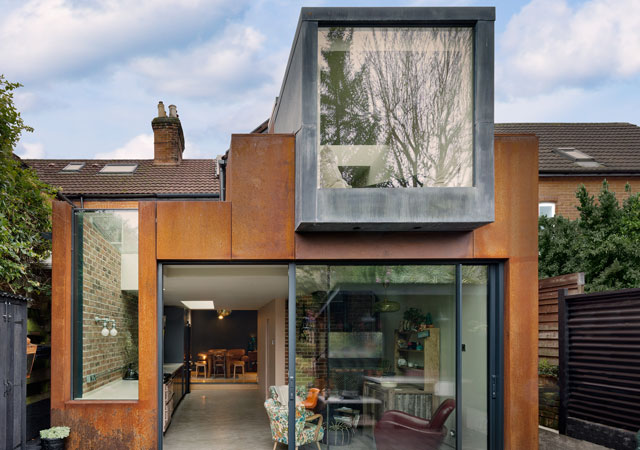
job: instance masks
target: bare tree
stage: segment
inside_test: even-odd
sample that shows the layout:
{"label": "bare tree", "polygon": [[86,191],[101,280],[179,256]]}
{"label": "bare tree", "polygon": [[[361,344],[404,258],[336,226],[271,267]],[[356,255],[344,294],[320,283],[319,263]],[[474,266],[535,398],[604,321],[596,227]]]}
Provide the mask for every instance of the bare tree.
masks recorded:
{"label": "bare tree", "polygon": [[390,150],[387,163],[392,176],[391,186],[411,187],[432,186],[471,186],[473,144],[472,121],[472,34],[469,28],[434,28],[373,28],[363,40],[361,46],[367,74],[364,78],[372,109],[371,114],[379,120],[380,130],[379,142],[388,145]]}

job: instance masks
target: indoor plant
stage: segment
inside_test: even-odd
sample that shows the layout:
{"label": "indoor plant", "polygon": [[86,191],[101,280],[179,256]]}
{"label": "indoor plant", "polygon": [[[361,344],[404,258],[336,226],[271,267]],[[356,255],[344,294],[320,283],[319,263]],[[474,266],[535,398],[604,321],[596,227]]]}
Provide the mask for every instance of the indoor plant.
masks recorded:
{"label": "indoor plant", "polygon": [[327,430],[324,436],[323,443],[324,443],[330,446],[341,446],[350,445],[352,440],[352,436],[353,432],[351,427],[341,422],[334,422],[328,426]]}
{"label": "indoor plant", "polygon": [[64,449],[65,447],[64,439],[68,437],[70,432],[70,428],[65,426],[59,426],[39,431],[43,450],[55,450]]}

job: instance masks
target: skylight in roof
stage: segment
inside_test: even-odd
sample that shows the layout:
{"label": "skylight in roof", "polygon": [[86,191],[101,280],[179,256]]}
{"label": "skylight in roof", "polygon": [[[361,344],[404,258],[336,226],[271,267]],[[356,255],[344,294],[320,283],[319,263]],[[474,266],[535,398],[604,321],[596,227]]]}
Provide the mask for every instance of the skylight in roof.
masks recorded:
{"label": "skylight in roof", "polygon": [[85,163],[83,162],[72,162],[68,164],[62,169],[61,168],[61,172],[77,172],[81,170],[85,165]]}
{"label": "skylight in roof", "polygon": [[582,167],[589,168],[601,167],[603,165],[594,160],[594,158],[587,154],[572,147],[558,147],[554,152],[565,158],[570,160],[576,164]]}
{"label": "skylight in roof", "polygon": [[107,164],[98,172],[104,174],[130,174],[134,172],[138,166],[138,164]]}

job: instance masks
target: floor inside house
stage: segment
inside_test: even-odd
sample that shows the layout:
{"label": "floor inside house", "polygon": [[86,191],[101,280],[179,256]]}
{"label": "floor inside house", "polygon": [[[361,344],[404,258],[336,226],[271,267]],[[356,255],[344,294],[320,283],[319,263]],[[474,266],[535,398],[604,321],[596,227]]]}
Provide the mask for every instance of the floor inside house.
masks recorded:
{"label": "floor inside house", "polygon": [[218,448],[225,449],[271,449],[273,445],[268,420],[257,385],[238,385],[231,386],[204,386],[192,385],[192,392],[182,400],[164,437],[164,450],[208,449]]}
{"label": "floor inside house", "polygon": [[191,377],[191,384],[198,384],[202,385],[215,384],[257,384],[257,372],[248,372],[242,375],[238,375],[235,377],[226,377],[220,376],[212,377],[214,376],[205,377],[201,375],[197,376],[192,372]]}
{"label": "floor inside house", "polygon": [[[269,421],[257,385],[238,384],[234,385],[192,385],[192,392],[185,397],[178,407],[175,415],[165,435],[163,448],[166,450],[217,449],[233,450],[237,449],[268,450],[273,449]],[[349,449],[368,450],[376,448],[369,436],[356,435]],[[313,443],[300,447],[300,450],[312,450],[318,448]],[[288,447],[283,444],[278,444],[277,449],[282,450]],[[319,444],[322,450],[329,449],[325,444]]]}

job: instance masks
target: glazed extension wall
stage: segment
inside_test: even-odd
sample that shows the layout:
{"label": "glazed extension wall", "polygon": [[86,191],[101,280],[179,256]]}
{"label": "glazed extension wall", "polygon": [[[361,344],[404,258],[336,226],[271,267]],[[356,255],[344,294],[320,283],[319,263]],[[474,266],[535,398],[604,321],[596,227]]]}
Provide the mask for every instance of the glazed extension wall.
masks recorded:
{"label": "glazed extension wall", "polygon": [[[127,359],[125,349],[126,340],[130,336],[134,349],[138,347],[138,302],[137,293],[130,293],[121,290],[121,253],[105,239],[91,223],[86,214],[83,221],[82,264],[83,288],[82,292],[83,312],[83,329],[82,333],[83,351],[83,395],[97,388],[122,377],[124,367],[129,363],[137,364],[137,354]],[[116,321],[117,336],[101,336],[103,325],[95,322],[95,316],[107,317]],[[88,383],[86,378],[90,375],[96,375],[96,380]]]}
{"label": "glazed extension wall", "polygon": [[628,182],[631,187],[632,193],[640,191],[640,177],[540,177],[539,182],[539,202],[551,202],[556,203],[556,215],[561,215],[566,218],[575,219],[580,215],[576,208],[579,203],[576,197],[576,191],[581,184],[584,184],[590,194],[596,197],[601,190],[604,179],[608,181],[610,190],[616,193],[616,196],[620,202],[630,196],[625,190],[625,186]]}

